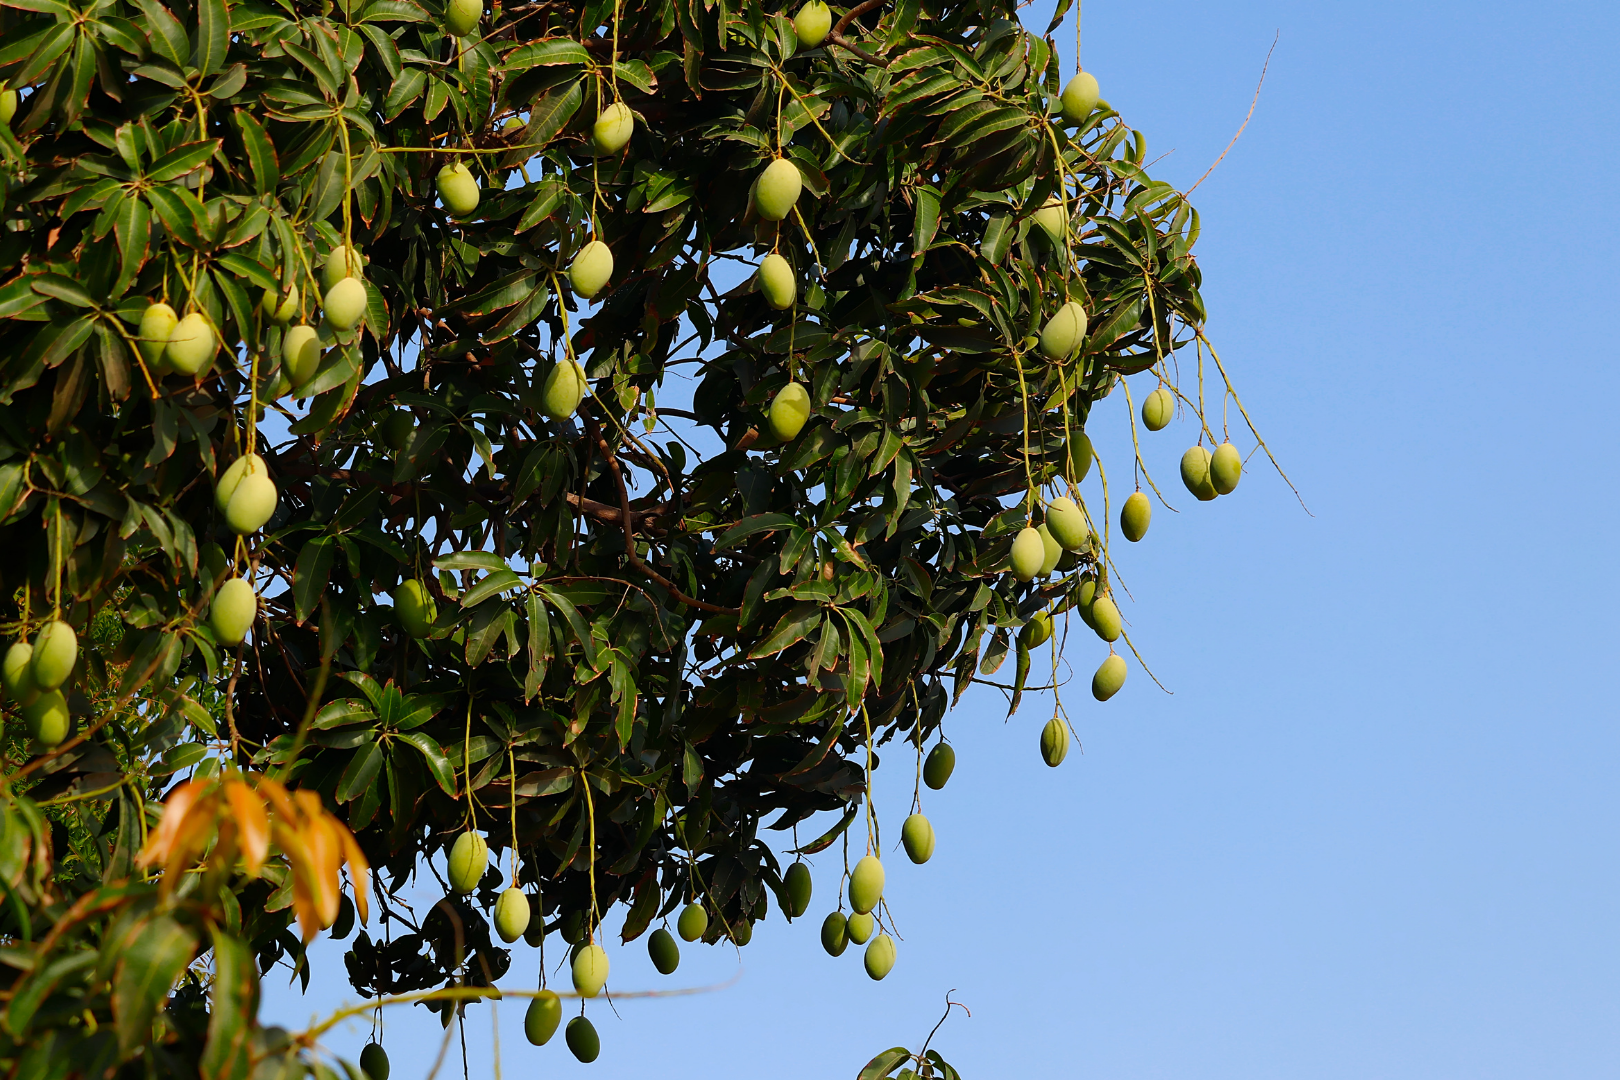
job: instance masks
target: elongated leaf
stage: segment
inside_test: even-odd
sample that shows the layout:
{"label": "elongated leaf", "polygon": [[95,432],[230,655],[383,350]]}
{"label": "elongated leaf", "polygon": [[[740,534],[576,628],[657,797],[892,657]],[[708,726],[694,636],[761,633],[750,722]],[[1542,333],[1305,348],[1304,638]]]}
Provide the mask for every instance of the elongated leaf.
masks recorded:
{"label": "elongated leaf", "polygon": [[293,575],[293,588],[296,620],[302,625],[319,606],[321,597],[326,589],[337,547],[334,537],[322,535],[306,543],[299,553]]}
{"label": "elongated leaf", "polygon": [[230,20],[225,0],[196,0],[199,24],[192,64],[203,75],[210,75],[222,69],[229,42]]}
{"label": "elongated leaf", "polygon": [[112,1005],[118,1042],[126,1056],[149,1039],[154,1018],[165,1002],[175,981],[194,955],[198,944],[195,931],[166,915],[152,915],[139,932],[130,937],[119,958],[113,984]]}
{"label": "elongated leaf", "polygon": [[211,926],[214,964],[214,977],[211,992],[207,1042],[199,1063],[199,1072],[204,1080],[246,1080],[252,1069],[251,1053],[259,999],[259,976],[253,953],[245,942],[217,926]]}
{"label": "elongated leaf", "polygon": [[445,794],[455,798],[458,794],[458,786],[452,765],[437,741],[425,732],[413,731],[398,735],[399,739],[415,748],[423,757],[433,778]]}

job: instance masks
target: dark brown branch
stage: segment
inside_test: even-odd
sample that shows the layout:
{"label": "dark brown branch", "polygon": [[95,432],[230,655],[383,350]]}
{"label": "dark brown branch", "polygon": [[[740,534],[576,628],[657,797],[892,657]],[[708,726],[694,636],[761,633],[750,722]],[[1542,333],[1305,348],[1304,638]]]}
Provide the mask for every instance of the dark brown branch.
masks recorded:
{"label": "dark brown branch", "polygon": [[843,36],[844,32],[855,19],[880,5],[883,0],[865,0],[845,14],[832,29],[828,36],[833,43],[859,56],[868,62],[877,66],[886,66],[886,62],[860,48],[849,41]]}

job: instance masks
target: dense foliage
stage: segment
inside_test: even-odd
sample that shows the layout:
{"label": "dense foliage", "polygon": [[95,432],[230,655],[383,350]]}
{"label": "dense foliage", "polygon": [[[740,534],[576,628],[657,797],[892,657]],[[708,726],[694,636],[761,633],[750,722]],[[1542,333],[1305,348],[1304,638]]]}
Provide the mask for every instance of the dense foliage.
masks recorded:
{"label": "dense foliage", "polygon": [[[810,48],[774,3],[538,0],[469,15],[403,0],[0,0],[0,81],[21,95],[0,140],[0,576],[7,641],[32,643],[8,709],[0,903],[1,1057],[31,1077],[127,1070],[240,1078],[266,1055],[321,1069],[303,1044],[255,1026],[257,973],[379,906],[386,922],[357,932],[346,973],[363,996],[486,985],[532,963],[491,937],[490,911],[508,885],[534,899],[535,923],[592,942],[604,911],[622,902],[627,941],[694,900],[709,917],[701,936],[744,943],[770,908],[804,911],[762,829],[787,831],[825,811],[797,851],[876,846],[866,793],[883,746],[894,782],[909,787],[954,698],[1012,656],[1014,709],[1051,616],[1075,610],[1109,639],[1111,519],[1138,458],[1118,447],[1111,503],[1082,432],[1090,409],[1132,373],[1173,389],[1174,350],[1198,338],[1197,216],[1179,192],[1143,172],[1143,140],[1104,102],[1064,121],[1054,43],[1024,30],[1006,0],[863,3]],[[466,830],[488,839],[489,869],[418,920],[388,898],[415,876],[436,877]],[[1046,540],[1035,574],[1006,569],[1057,495],[1089,508],[1061,558]],[[778,157],[794,165],[804,192],[778,215],[780,190],[750,185]],[[56,714],[45,668],[64,653],[54,621],[78,632]],[[1041,741],[1049,763],[1069,744],[1061,717]],[[1098,675],[1099,698],[1126,669],[1113,657]]]}

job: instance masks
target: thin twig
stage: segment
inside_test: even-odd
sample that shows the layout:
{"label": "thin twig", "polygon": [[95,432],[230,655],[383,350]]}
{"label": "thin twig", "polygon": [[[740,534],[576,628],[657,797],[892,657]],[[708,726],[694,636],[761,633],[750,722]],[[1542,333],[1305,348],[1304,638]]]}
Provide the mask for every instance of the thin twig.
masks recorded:
{"label": "thin twig", "polygon": [[1199,180],[1183,193],[1183,197],[1188,196],[1211,174],[1237,142],[1252,116],[1257,104],[1272,54],[1280,36],[1279,29],[1268,52],[1252,102],[1244,121],[1226,148]]}

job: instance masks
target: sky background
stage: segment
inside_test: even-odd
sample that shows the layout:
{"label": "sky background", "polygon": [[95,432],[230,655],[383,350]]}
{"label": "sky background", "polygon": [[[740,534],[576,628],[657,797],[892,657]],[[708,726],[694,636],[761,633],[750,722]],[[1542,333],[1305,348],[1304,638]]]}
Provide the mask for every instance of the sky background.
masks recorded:
{"label": "sky background", "polygon": [[[1244,137],[1197,193],[1209,330],[1258,425],[1302,492],[1311,514],[1256,457],[1235,495],[1199,505],[1179,488],[1175,462],[1196,436],[1184,420],[1144,440],[1145,459],[1180,514],[1157,508],[1148,539],[1116,555],[1135,603],[1123,605],[1133,639],[1174,695],[1161,694],[1137,667],[1113,702],[1092,703],[1081,679],[1068,696],[1080,742],[1058,770],[1041,764],[1036,739],[1050,705],[1032,698],[1009,724],[999,695],[975,690],[946,721],[959,763],[949,787],[924,799],[939,845],[926,867],[890,854],[888,899],[904,936],[894,972],[880,985],[866,979],[856,948],[835,961],[820,950],[816,931],[836,892],[836,852],[815,859],[817,894],[804,921],[760,925],[730,989],[693,997],[589,1006],[604,1046],[597,1064],[579,1066],[557,1039],[537,1050],[521,1040],[521,1002],[501,1008],[502,1071],[512,1076],[849,1078],[879,1049],[922,1043],[951,989],[963,1004],[933,1043],[970,1080],[1033,1075],[1125,1080],[1603,1077],[1620,1076],[1620,875],[1616,869],[1616,490],[1614,321],[1620,6],[1595,3],[1092,3],[1085,4],[1085,58],[1109,101],[1146,134],[1155,174],[1185,189],[1218,156],[1247,111],[1264,55],[1281,31],[1262,96]],[[659,978],[639,942],[611,951],[617,989],[707,985],[737,974],[736,951],[687,945],[677,974]],[[350,998],[338,948],[322,945],[307,997],[268,977],[264,1018],[296,1026]],[[437,1018],[409,1006],[389,1013],[385,1038],[398,1080],[425,1076],[439,1042]],[[1129,472],[1122,397],[1094,411],[1090,431],[1116,476]],[[894,839],[912,787],[905,764],[876,773],[877,803]],[[468,1014],[471,1074],[491,1076],[489,1007]],[[1087,673],[1106,647],[1077,635],[1070,656]],[[537,955],[520,945],[509,980],[532,985]],[[356,1025],[329,1041],[352,1058],[368,1030]],[[1038,32],[1051,4],[1035,4],[1024,21]],[[1057,36],[1072,58],[1072,21]]]}

